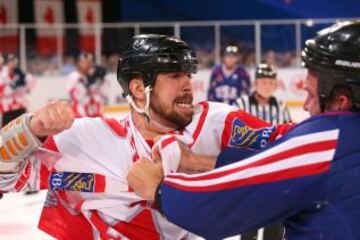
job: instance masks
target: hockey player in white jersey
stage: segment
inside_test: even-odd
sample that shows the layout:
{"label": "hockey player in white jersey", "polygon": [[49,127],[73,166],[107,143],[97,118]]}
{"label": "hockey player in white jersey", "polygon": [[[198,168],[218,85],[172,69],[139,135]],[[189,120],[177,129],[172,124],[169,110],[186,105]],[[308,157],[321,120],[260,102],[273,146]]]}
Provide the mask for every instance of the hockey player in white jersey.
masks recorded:
{"label": "hockey player in white jersey", "polygon": [[[226,146],[244,146],[252,148],[260,148],[287,130],[289,126],[273,126],[252,116],[224,104],[207,102],[193,104],[191,81],[191,74],[197,71],[197,59],[186,43],[176,38],[158,35],[138,35],[133,38],[119,60],[118,79],[124,95],[131,106],[131,114],[123,119],[83,118],[74,120],[74,114],[69,104],[61,102],[51,102],[32,114],[23,115],[3,128],[0,150],[0,190],[4,192],[23,191],[30,187],[40,189],[49,189],[47,199],[40,219],[39,228],[58,239],[188,239],[188,232],[169,222],[156,211],[156,205],[137,196],[128,185],[126,177],[132,163],[140,158],[151,158],[153,144],[160,147],[163,154],[172,146],[173,138],[162,138],[155,143],[163,134],[174,133],[194,151],[200,154],[217,155]],[[187,162],[172,162],[164,163],[168,172],[177,171],[194,172],[205,171],[223,163],[193,159]]]}
{"label": "hockey player in white jersey", "polygon": [[105,87],[107,84],[105,77],[106,71],[103,67],[95,65],[94,62],[94,56],[90,53],[85,52],[80,54],[78,58],[77,69],[68,75],[66,80],[67,86],[67,90],[72,107],[75,113],[76,117],[99,117],[103,116],[103,107],[107,99],[105,92]]}

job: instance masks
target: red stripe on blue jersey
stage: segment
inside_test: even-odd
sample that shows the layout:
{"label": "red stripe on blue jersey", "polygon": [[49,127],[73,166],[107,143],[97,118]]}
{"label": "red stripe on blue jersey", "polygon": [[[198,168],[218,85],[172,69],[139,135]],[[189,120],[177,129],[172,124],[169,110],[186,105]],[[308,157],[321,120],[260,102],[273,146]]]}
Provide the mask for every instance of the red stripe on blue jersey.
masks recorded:
{"label": "red stripe on blue jersey", "polygon": [[272,155],[269,156],[262,159],[243,166],[241,166],[234,168],[221,171],[193,177],[190,175],[170,175],[166,177],[169,179],[177,179],[193,181],[200,181],[204,180],[215,179],[241,171],[251,168],[260,166],[276,162],[303,154],[320,151],[335,149],[337,142],[336,140],[329,140],[307,144]]}
{"label": "red stripe on blue jersey", "polygon": [[248,186],[258,184],[269,183],[278,181],[291,179],[314,175],[324,172],[329,170],[330,166],[330,162],[321,162],[323,163],[314,164],[306,166],[297,167],[260,175],[248,178],[216,184],[210,186],[206,186],[206,189],[202,186],[186,186],[178,184],[173,182],[165,181],[165,183],[169,185],[182,190],[200,192],[207,192],[223,190],[239,187]]}

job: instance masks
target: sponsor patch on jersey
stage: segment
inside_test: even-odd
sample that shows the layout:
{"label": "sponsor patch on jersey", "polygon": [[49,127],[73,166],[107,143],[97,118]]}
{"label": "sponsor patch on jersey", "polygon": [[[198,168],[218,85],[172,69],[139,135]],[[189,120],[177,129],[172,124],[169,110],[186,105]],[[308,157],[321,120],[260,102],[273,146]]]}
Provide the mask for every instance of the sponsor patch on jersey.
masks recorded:
{"label": "sponsor patch on jersey", "polygon": [[231,134],[230,138],[229,145],[235,147],[243,147],[257,149],[264,147],[268,142],[270,138],[270,136],[275,130],[275,126],[268,127],[259,129],[253,129],[248,126],[247,126],[239,119],[235,119],[232,126]]}
{"label": "sponsor patch on jersey", "polygon": [[49,182],[49,189],[55,191],[63,190],[68,191],[92,192],[94,192],[95,182],[95,174],[89,173],[83,173],[61,172],[56,172],[58,173],[53,173],[50,175]]}

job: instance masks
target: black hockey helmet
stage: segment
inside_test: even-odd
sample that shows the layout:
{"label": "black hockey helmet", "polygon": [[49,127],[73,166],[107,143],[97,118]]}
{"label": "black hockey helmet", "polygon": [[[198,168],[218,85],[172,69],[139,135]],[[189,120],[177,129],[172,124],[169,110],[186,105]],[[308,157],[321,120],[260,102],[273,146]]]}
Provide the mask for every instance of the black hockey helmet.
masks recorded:
{"label": "black hockey helmet", "polygon": [[130,95],[129,86],[128,87],[130,80],[137,76],[143,76],[145,87],[152,87],[155,83],[156,75],[161,72],[177,72],[196,73],[198,61],[195,54],[184,41],[174,37],[154,34],[142,34],[134,36],[122,54],[118,64],[117,74],[117,78],[122,88],[124,97]]}
{"label": "black hockey helmet", "polygon": [[275,67],[273,65],[265,63],[262,63],[258,65],[255,72],[255,79],[264,78],[272,78],[276,79],[277,75],[277,73]]}
{"label": "black hockey helmet", "polygon": [[346,87],[350,90],[352,99],[356,108],[360,108],[360,21],[355,21],[353,22],[344,22],[336,24],[328,28],[319,31],[314,39],[307,40],[302,54],[303,66],[311,70],[316,74],[318,81],[318,91],[320,102],[323,110],[325,102],[331,95],[334,88],[338,86]]}

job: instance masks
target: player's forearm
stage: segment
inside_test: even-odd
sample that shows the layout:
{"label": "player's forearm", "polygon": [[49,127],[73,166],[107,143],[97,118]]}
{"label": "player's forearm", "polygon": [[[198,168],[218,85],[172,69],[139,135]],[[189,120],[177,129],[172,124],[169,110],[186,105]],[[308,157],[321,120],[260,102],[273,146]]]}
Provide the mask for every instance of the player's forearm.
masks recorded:
{"label": "player's forearm", "polygon": [[215,168],[216,162],[216,157],[212,156],[197,154],[191,153],[187,159],[182,158],[184,159],[180,162],[180,165],[177,171],[178,172],[188,173],[189,174],[209,171]]}
{"label": "player's forearm", "polygon": [[7,174],[16,173],[20,172],[26,163],[29,156],[37,149],[41,146],[41,141],[34,135],[30,129],[30,120],[32,116],[31,114],[24,114],[11,122],[2,128],[1,140],[0,147],[0,174]]}

